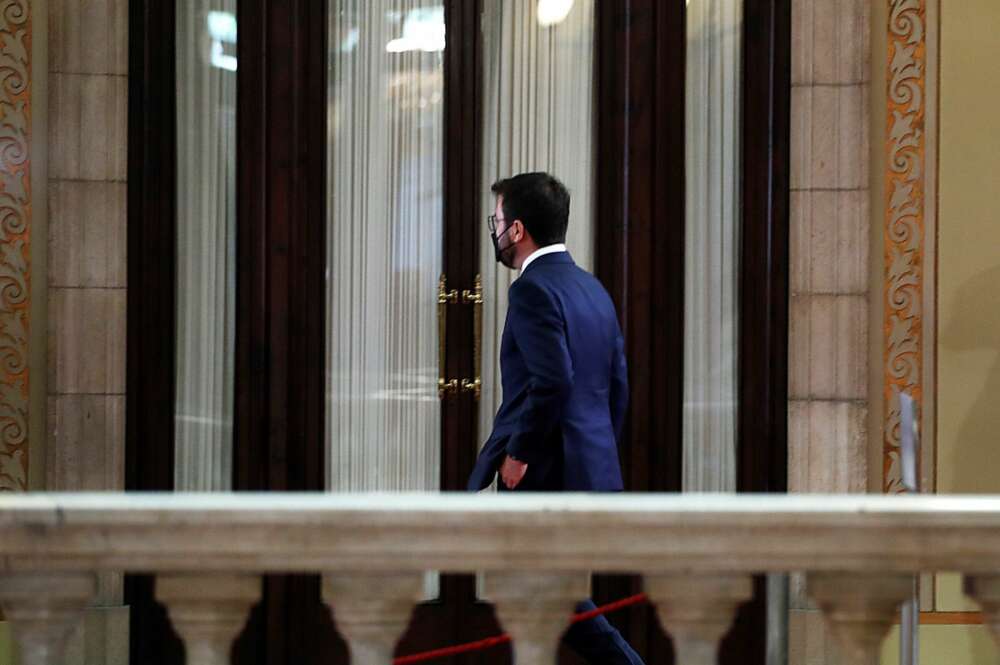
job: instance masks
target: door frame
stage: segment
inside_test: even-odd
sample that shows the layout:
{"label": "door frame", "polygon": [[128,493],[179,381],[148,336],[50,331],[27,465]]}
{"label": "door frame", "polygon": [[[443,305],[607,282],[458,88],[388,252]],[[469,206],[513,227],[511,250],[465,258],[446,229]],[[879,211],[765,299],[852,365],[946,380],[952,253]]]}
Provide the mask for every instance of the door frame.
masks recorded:
{"label": "door frame", "polygon": [[[598,248],[596,272],[615,300],[625,335],[633,397],[622,454],[627,490],[681,492],[684,306],[685,182],[684,154],[686,29],[685,0],[597,0],[598,30]],[[787,455],[790,91],[791,0],[744,0],[743,38],[741,211],[742,231],[739,303],[739,407],[737,419],[737,489],[741,492],[787,492]],[[720,651],[720,662],[763,665],[766,657],[766,584],[758,577],[753,601],[743,607]],[[672,663],[672,650],[650,607],[638,607],[610,618],[651,662]],[[639,589],[634,577],[595,580],[597,602],[617,599]]]}
{"label": "door frame", "polygon": [[[127,311],[125,491],[172,491],[174,484],[174,412],[176,381],[176,275],[177,251],[176,190],[177,139],[176,123],[175,0],[132,0],[129,4],[129,38],[127,194]],[[183,663],[183,644],[174,632],[163,606],[155,601],[153,575],[125,575],[124,600],[130,611],[129,661],[133,663]]]}

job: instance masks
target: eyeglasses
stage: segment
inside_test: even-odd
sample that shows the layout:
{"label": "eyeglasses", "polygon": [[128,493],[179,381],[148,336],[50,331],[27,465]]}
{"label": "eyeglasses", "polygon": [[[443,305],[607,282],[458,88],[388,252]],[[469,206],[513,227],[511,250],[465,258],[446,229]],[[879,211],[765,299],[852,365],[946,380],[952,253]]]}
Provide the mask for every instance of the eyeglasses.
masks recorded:
{"label": "eyeglasses", "polygon": [[498,221],[503,221],[494,214],[488,217],[487,222],[488,228],[491,234],[495,234],[497,226]]}

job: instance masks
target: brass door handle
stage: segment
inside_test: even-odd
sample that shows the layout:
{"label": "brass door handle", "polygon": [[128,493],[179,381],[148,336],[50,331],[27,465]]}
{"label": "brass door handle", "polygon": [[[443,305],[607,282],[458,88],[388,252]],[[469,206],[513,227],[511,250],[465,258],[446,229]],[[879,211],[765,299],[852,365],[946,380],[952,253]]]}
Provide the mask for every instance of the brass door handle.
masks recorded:
{"label": "brass door handle", "polygon": [[481,275],[477,274],[475,280],[473,290],[462,290],[462,303],[472,305],[474,309],[474,376],[473,380],[463,379],[461,385],[463,391],[472,392],[476,401],[480,399],[482,380],[482,312],[484,301]]}
{"label": "brass door handle", "polygon": [[459,384],[457,380],[447,380],[445,367],[447,324],[447,304],[458,303],[458,290],[447,291],[447,276],[442,273],[439,279],[438,288],[437,309],[438,315],[439,361],[438,395],[441,400],[450,392],[457,392]]}
{"label": "brass door handle", "polygon": [[[460,299],[457,289],[447,290],[447,276],[443,274],[439,277],[437,306],[438,310],[439,364],[438,391],[439,400],[450,394],[456,394],[460,391],[473,393],[475,400],[479,399],[481,394],[482,336],[482,307],[484,300],[483,296],[481,276],[477,274],[473,290],[463,289]],[[451,304],[473,305],[474,309],[474,359],[475,375],[473,379],[464,378],[460,380],[447,378],[445,364],[447,345],[447,307]]]}

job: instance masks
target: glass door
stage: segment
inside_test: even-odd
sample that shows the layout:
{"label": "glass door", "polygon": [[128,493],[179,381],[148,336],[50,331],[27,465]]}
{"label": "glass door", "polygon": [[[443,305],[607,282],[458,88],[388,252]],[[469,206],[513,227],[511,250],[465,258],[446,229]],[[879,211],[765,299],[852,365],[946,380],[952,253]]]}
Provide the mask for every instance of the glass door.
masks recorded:
{"label": "glass door", "polygon": [[327,345],[326,434],[327,488],[332,491],[438,491],[440,484],[440,406],[438,391],[440,358],[437,299],[445,238],[443,211],[444,62],[445,36],[444,6],[437,0],[337,0],[331,5],[328,113],[329,132],[326,335]]}
{"label": "glass door", "polygon": [[[479,409],[482,297],[476,278],[455,259],[478,256],[477,209],[467,205],[474,192],[456,193],[476,171],[454,169],[456,161],[479,141],[476,133],[461,132],[462,110],[475,108],[475,87],[448,78],[456,59],[452,49],[469,48],[469,4],[437,0],[330,0],[328,34],[325,349],[326,366],[324,439],[327,489],[333,492],[386,491],[437,491],[461,488],[464,471],[463,449],[472,449]],[[486,632],[498,630],[487,607],[471,608],[470,579],[427,571],[425,601],[415,611],[411,628],[398,649],[402,655],[460,641],[470,616],[479,616]]]}
{"label": "glass door", "polygon": [[[568,244],[578,264],[590,270],[593,264],[594,135],[594,0],[555,3],[535,0],[489,0],[444,4],[439,0],[334,0],[329,6],[326,353],[326,478],[329,491],[432,491],[461,489],[502,397],[497,356],[509,286],[518,275],[494,262],[485,222],[495,203],[489,189],[494,181],[520,172],[546,170],[565,181],[573,197]],[[499,633],[490,605],[479,601],[470,577],[428,575],[427,596],[399,650],[400,654]],[[478,153],[478,161],[457,172],[455,163]],[[485,656],[502,662],[509,656],[502,650]]]}

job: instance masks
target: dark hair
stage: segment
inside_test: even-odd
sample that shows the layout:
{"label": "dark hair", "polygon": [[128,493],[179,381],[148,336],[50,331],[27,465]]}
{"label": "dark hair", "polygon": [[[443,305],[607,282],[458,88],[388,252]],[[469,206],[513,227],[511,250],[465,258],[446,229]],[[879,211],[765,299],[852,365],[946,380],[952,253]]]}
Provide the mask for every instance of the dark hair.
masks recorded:
{"label": "dark hair", "polygon": [[557,178],[543,172],[521,174],[497,181],[491,188],[495,195],[503,197],[502,210],[508,223],[520,220],[536,243],[541,246],[565,242],[569,216],[570,196],[566,188]]}

